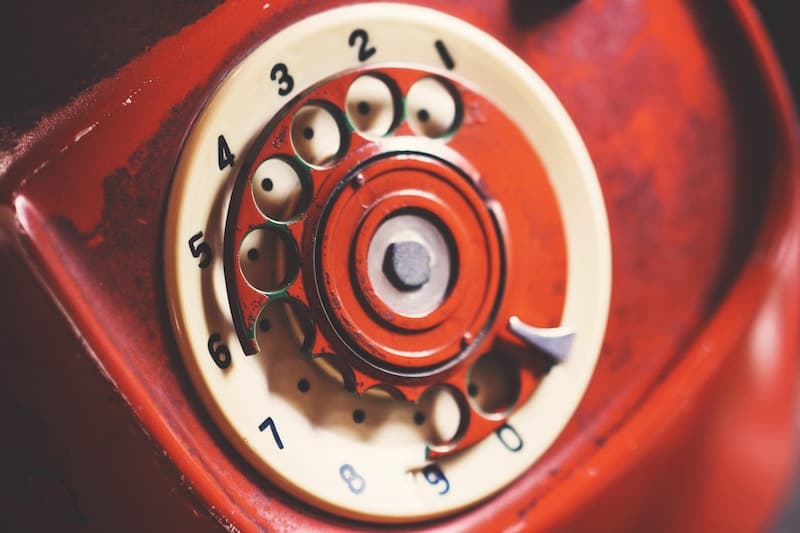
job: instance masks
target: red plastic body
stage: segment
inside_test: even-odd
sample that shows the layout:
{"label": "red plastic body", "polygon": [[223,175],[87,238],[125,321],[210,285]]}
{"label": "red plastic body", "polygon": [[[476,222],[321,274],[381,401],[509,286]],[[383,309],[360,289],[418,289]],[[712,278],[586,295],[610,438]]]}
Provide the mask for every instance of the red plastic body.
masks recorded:
{"label": "red plastic body", "polygon": [[[780,502],[795,466],[796,439],[800,205],[796,121],[778,65],[752,5],[743,0],[707,4],[653,1],[583,0],[552,16],[528,21],[525,7],[512,2],[426,0],[414,2],[449,12],[496,36],[530,64],[554,90],[574,120],[596,166],[608,210],[613,252],[613,291],[607,334],[596,374],[575,416],[547,454],[505,491],[481,505],[447,519],[400,528],[409,530],[610,531],[754,531],[764,526]],[[4,300],[0,328],[7,368],[0,379],[3,442],[1,519],[16,530],[52,531],[165,530],[368,530],[373,527],[320,513],[278,490],[243,461],[220,434],[192,390],[172,337],[161,274],[161,233],[171,174],[185,134],[216,83],[246,52],[294,20],[344,2],[323,0],[315,2],[232,2],[223,4],[157,42],[25,133],[15,134],[0,158],[0,288]]]}

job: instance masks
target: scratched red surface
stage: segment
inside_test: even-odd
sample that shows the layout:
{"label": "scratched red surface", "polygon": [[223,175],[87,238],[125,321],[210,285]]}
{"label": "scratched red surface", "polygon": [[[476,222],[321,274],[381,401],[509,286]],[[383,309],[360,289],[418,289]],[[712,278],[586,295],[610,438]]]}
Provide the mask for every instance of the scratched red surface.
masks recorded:
{"label": "scratched red surface", "polygon": [[[496,36],[525,59],[555,91],[577,125],[595,163],[608,210],[613,248],[613,292],[607,334],[596,375],[576,415],[554,446],[520,481],[482,506],[425,527],[600,529],[710,530],[729,525],[745,530],[759,528],[775,504],[793,460],[795,442],[789,426],[796,397],[797,193],[796,140],[787,118],[790,106],[770,52],[746,2],[712,2],[700,7],[662,1],[585,0],[551,18],[523,27],[508,15],[518,4],[431,0],[418,2],[455,14]],[[230,449],[195,397],[179,358],[167,317],[161,277],[161,230],[171,174],[185,132],[216,82],[252,47],[290,22],[340,1],[281,2],[229,2],[155,45],[43,123],[10,159],[0,182],[0,201],[14,209],[17,227],[32,260],[108,376],[146,430],[216,516],[242,530],[316,528],[369,528],[316,512],[275,489]],[[30,325],[31,335],[42,335],[40,323]]]}

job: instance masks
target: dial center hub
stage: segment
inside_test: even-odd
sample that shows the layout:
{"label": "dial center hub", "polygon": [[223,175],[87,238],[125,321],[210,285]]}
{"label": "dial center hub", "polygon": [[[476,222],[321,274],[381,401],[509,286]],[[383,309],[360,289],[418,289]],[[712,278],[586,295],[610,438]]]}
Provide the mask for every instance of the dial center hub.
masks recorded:
{"label": "dial center hub", "polygon": [[397,289],[404,292],[415,291],[421,288],[430,281],[431,271],[431,258],[425,245],[413,240],[393,242],[387,246],[384,256],[384,263],[383,268],[387,278]]}
{"label": "dial center hub", "polygon": [[[503,239],[487,203],[487,197],[478,189],[468,161],[456,153],[449,153],[446,160],[423,152],[417,153],[399,148],[395,151],[378,151],[372,158],[349,171],[321,211],[316,243],[315,265],[319,295],[331,325],[348,350],[381,372],[410,378],[438,374],[467,357],[473,347],[463,338],[480,339],[483,331],[491,325],[495,305],[502,291]],[[342,245],[341,235],[355,235],[350,247]],[[461,260],[470,251],[474,255],[469,262]]]}
{"label": "dial center hub", "polygon": [[[367,251],[367,278],[369,283],[363,287],[369,302],[373,291],[378,300],[393,312],[404,317],[423,317],[435,311],[444,301],[455,275],[456,263],[447,241],[447,232],[439,229],[442,223],[430,212],[417,210],[408,211],[401,210],[388,216],[371,236],[363,236],[371,239]],[[352,259],[355,269],[362,263],[355,255]]]}

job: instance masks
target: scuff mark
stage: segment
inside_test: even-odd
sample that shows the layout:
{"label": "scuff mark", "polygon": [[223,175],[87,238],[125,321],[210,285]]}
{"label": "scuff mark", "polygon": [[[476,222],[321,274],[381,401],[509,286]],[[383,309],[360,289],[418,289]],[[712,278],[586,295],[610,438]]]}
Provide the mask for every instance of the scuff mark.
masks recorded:
{"label": "scuff mark", "polygon": [[99,125],[99,121],[95,121],[95,122],[86,128],[85,129],[81,130],[76,134],[74,138],[74,142],[78,142],[85,136],[93,130]]}

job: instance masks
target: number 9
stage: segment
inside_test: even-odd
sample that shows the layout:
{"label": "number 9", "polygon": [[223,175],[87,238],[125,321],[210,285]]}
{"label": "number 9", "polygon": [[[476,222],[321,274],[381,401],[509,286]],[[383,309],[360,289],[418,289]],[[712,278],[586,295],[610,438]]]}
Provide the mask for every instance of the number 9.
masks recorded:
{"label": "number 9", "polygon": [[434,486],[434,487],[440,484],[444,484],[444,488],[438,492],[441,496],[449,492],[450,486],[449,482],[442,470],[437,464],[429,464],[423,468],[422,473],[428,483]]}

